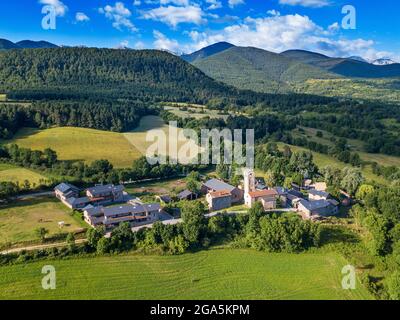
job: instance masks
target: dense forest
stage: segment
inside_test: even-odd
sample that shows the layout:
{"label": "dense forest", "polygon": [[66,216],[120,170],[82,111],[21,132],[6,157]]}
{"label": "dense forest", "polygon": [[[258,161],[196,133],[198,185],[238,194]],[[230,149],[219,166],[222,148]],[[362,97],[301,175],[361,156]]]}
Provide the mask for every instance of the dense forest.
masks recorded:
{"label": "dense forest", "polygon": [[57,100],[53,101],[38,101],[28,105],[10,104],[0,104],[0,138],[11,138],[14,133],[21,127],[33,127],[43,129],[52,126],[70,126],[90,128],[120,132],[125,131],[129,131],[137,126],[142,116],[157,113],[156,108],[148,107],[148,104],[139,103],[124,101],[102,101],[90,100],[76,101]]}

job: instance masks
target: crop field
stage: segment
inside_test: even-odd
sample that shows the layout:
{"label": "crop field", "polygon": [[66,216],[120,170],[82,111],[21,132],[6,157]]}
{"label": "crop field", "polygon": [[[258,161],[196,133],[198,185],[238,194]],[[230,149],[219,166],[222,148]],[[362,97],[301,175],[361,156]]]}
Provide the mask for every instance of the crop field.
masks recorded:
{"label": "crop field", "polygon": [[[341,286],[341,270],[347,263],[341,256],[334,254],[270,254],[251,250],[214,248],[210,250],[176,256],[163,256],[128,254],[126,255],[80,258],[65,260],[45,261],[4,267],[0,267],[0,299],[195,299],[226,299],[230,300],[251,299],[296,299],[300,300],[313,299],[336,299],[340,300],[361,299],[373,299],[358,281],[356,290],[343,290]],[[41,285],[41,268],[47,264],[53,265],[57,273],[57,288],[53,290],[42,290]]]}
{"label": "crop field", "polygon": [[[58,201],[54,199],[47,199],[25,200],[16,202],[9,206],[0,206],[0,246],[9,243],[13,243],[37,240],[34,230],[41,227],[46,228],[49,232],[48,236],[52,236],[61,233],[77,231],[85,227],[84,222],[77,219],[69,214],[71,211]],[[57,223],[62,221],[65,221],[65,226],[60,230]]]}
{"label": "crop field", "polygon": [[0,164],[0,181],[10,181],[16,183],[22,184],[25,180],[29,181],[32,186],[34,184],[38,186],[41,181],[46,180],[46,177],[40,174],[27,169],[7,164]]}

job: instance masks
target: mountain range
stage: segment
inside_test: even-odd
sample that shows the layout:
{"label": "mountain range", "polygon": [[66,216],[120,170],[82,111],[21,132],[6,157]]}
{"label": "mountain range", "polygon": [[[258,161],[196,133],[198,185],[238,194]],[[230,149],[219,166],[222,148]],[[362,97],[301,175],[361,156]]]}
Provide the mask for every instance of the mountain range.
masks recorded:
{"label": "mountain range", "polygon": [[0,39],[0,50],[21,49],[25,49],[46,48],[57,48],[58,46],[52,43],[45,41],[38,41],[26,40],[20,41],[15,43],[6,39]]}
{"label": "mountain range", "polygon": [[366,61],[360,57],[340,58],[334,58],[318,53],[302,50],[289,50],[279,54],[252,47],[238,47],[225,42],[217,43],[188,55],[180,56],[185,60],[191,63],[209,76],[215,79],[242,89],[249,89],[262,92],[277,93],[295,92],[297,85],[313,79],[321,80],[328,79],[371,79],[394,78],[400,77],[400,64],[381,61],[377,61],[373,64]]}

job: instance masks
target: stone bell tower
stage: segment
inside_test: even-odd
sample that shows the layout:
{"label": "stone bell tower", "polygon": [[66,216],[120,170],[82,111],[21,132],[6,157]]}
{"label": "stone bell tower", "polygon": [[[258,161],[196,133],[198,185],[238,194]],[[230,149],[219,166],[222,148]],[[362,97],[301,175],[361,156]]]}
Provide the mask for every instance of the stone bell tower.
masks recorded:
{"label": "stone bell tower", "polygon": [[244,181],[244,191],[245,195],[249,193],[250,192],[255,191],[255,175],[254,170],[245,168],[243,171]]}

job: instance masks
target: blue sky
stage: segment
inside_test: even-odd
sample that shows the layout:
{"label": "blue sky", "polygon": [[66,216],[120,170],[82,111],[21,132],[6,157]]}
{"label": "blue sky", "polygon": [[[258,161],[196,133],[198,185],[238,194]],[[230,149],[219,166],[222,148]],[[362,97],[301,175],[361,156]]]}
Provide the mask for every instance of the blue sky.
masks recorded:
{"label": "blue sky", "polygon": [[[370,59],[390,57],[400,61],[400,20],[398,16],[400,4],[397,0],[366,1],[362,0],[118,0],[2,0],[0,4],[0,37],[15,41],[26,39],[45,40],[61,45],[81,45],[103,47],[157,48],[178,52],[189,52],[219,41],[227,41],[236,45],[257,47],[276,52],[280,52],[289,49],[304,49],[316,51],[333,56],[346,56],[355,55]],[[43,15],[40,10],[45,4],[53,5],[57,13],[56,30],[44,30],[41,26]],[[355,30],[342,29],[342,8],[346,5],[353,5],[356,10],[357,25]]]}

